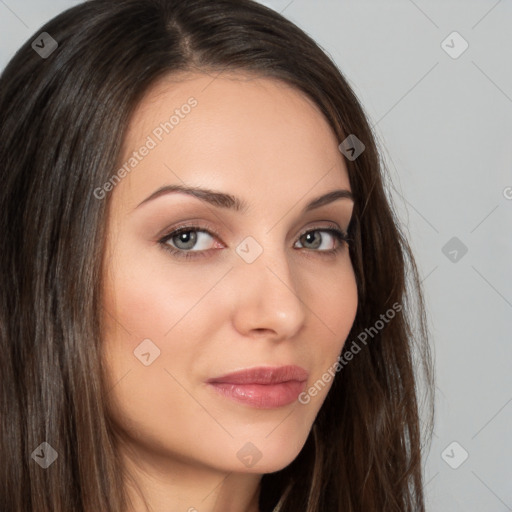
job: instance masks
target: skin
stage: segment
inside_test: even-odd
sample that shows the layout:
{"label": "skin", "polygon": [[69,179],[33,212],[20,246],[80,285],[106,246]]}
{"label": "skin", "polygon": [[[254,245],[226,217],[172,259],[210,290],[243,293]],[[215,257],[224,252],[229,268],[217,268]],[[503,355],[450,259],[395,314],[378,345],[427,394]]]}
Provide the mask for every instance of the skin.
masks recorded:
{"label": "skin", "polygon": [[[358,309],[356,283],[347,245],[324,230],[334,225],[346,232],[353,209],[352,199],[342,198],[304,214],[301,209],[311,200],[334,189],[350,189],[349,178],[337,138],[317,107],[303,93],[277,80],[239,73],[223,74],[215,79],[206,74],[192,73],[163,78],[151,88],[136,109],[125,138],[123,162],[146,141],[156,127],[192,96],[199,102],[111,192],[104,269],[104,354],[109,384],[109,414],[122,439],[118,447],[132,478],[126,481],[132,512],[143,512],[143,503],[136,489],[137,484],[155,512],[256,512],[261,475],[279,470],[291,463],[302,449],[333,380],[306,404],[297,403],[271,409],[259,409],[232,401],[210,389],[205,380],[244,368],[297,364],[309,372],[306,389],[319,380],[340,354]],[[249,204],[245,213],[228,210],[182,193],[166,194],[137,206],[161,186],[174,184],[205,187],[237,196]],[[219,237],[200,231],[197,245],[187,245],[176,237],[166,244],[205,256],[192,259],[179,258],[166,251],[161,239],[184,221],[202,228],[218,230]],[[147,367],[133,354],[143,339],[150,339],[161,352]],[[249,264],[235,250],[248,235],[257,241],[263,252]],[[262,455],[258,462],[249,468],[236,455],[250,441]],[[307,229],[314,229],[322,244],[300,235]],[[339,246],[341,251],[332,256],[322,251]]]}

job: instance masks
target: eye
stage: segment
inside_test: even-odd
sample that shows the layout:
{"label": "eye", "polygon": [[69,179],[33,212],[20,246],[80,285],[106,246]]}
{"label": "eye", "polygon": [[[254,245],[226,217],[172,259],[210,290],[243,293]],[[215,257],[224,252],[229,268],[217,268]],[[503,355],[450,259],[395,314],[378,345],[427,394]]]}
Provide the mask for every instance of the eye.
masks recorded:
{"label": "eye", "polygon": [[[216,238],[220,238],[219,234],[213,230],[209,229],[205,229],[199,226],[180,226],[158,241],[162,248],[178,258],[195,258],[207,256]],[[327,256],[331,256],[342,250],[344,246],[343,242],[349,243],[349,239],[347,234],[336,227],[327,227],[311,228],[301,234],[297,241],[302,247],[293,246],[296,248],[318,253]]]}
{"label": "eye", "polygon": [[338,252],[343,246],[343,242],[349,242],[348,235],[336,227],[328,228],[322,227],[324,228],[313,228],[300,235],[298,242],[300,242],[307,249],[319,252],[331,254]]}
{"label": "eye", "polygon": [[198,226],[184,226],[173,231],[159,242],[163,244],[165,248],[175,255],[185,257],[198,256],[200,255],[188,255],[189,252],[198,252],[207,251],[212,243],[211,239],[219,235],[212,233],[209,230],[203,229]]}

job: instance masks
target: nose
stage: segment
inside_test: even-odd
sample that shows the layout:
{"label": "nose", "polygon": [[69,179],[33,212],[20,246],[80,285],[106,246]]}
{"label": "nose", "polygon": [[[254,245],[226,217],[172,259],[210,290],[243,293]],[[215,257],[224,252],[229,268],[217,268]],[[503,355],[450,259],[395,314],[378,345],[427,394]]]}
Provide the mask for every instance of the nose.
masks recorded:
{"label": "nose", "polygon": [[248,263],[242,259],[237,262],[236,267],[232,272],[235,290],[233,320],[235,328],[245,336],[263,336],[277,341],[295,336],[302,329],[306,317],[307,309],[304,298],[300,296],[299,283],[299,276],[293,273],[284,250],[269,252],[266,248],[261,255],[252,263]]}

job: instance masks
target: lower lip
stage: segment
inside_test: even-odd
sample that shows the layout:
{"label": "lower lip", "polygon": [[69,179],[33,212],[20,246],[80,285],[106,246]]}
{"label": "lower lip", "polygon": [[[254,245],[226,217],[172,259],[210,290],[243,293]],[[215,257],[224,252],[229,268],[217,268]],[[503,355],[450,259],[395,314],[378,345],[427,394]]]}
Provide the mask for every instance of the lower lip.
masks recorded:
{"label": "lower lip", "polygon": [[297,400],[299,395],[304,389],[306,382],[294,381],[288,381],[283,383],[273,384],[243,384],[221,383],[209,383],[217,392],[235,401],[255,408],[268,409],[282,407],[290,404]]}

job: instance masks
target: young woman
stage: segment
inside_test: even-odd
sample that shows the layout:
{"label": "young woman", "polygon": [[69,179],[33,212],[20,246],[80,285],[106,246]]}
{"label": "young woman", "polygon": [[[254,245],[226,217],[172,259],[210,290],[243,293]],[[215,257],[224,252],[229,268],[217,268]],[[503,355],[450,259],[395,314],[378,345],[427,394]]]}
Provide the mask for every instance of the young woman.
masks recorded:
{"label": "young woman", "polygon": [[277,13],[249,0],[91,0],[64,12],[44,26],[14,56],[0,78],[1,245],[0,320],[0,509],[4,512],[196,512],[408,512],[425,510],[422,486],[422,433],[417,369],[423,371],[428,399],[427,438],[432,429],[432,372],[421,289],[414,260],[388,200],[378,150],[361,105],[337,67],[305,33]]}

